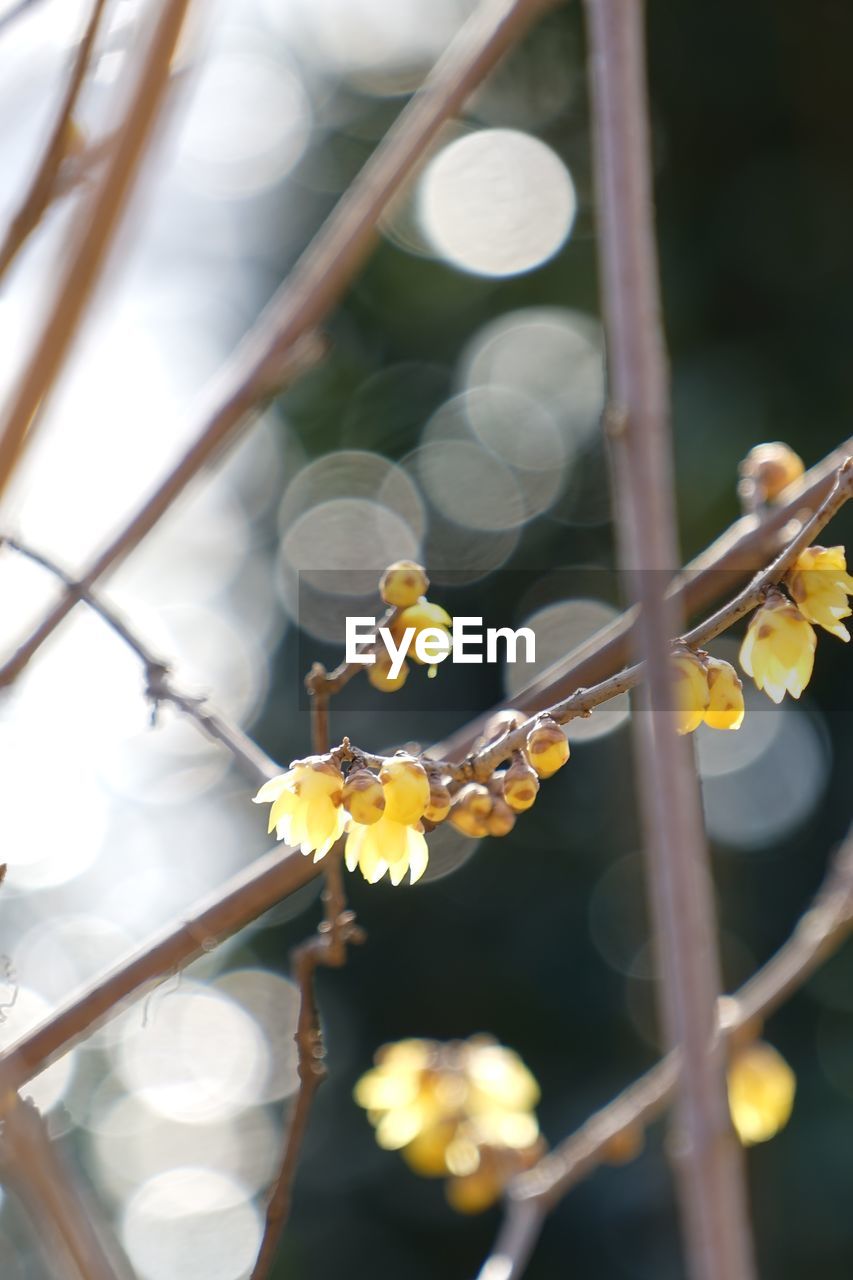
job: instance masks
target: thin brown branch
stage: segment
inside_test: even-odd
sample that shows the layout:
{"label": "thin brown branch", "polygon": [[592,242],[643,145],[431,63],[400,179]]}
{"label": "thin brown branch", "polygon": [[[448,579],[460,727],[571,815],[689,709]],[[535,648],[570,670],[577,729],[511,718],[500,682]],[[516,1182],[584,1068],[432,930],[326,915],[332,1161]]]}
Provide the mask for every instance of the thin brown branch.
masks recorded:
{"label": "thin brown branch", "polygon": [[160,705],[169,703],[195,722],[205,735],[222,744],[253,781],[260,784],[280,771],[278,765],[238,726],[210,708],[205,699],[191,695],[176,685],[172,677],[170,665],[153,653],[114,608],[93,592],[86,589],[51,558],[15,538],[0,534],[0,547],[5,546],[40,566],[64,584],[69,594],[83,602],[109,626],[140,660],[144,668],[146,694],[152,704],[155,714]]}
{"label": "thin brown branch", "polygon": [[5,1095],[0,1132],[0,1176],[5,1184],[13,1189],[26,1210],[38,1245],[44,1255],[51,1275],[61,1280],[129,1280],[131,1270],[119,1255],[117,1242],[112,1240],[108,1249],[92,1222],[92,1206],[82,1195],[71,1172],[66,1168],[54,1143],[50,1140],[41,1117],[33,1104],[22,1100],[15,1093]]}
{"label": "thin brown branch", "polygon": [[675,1115],[679,1133],[672,1154],[690,1280],[751,1280],[755,1273],[742,1155],[730,1122],[726,1100],[724,1044],[713,1032],[721,981],[713,892],[698,784],[689,740],[677,736],[672,714],[674,676],[670,659],[670,639],[678,626],[678,613],[665,580],[679,562],[671,455],[669,393],[652,206],[651,156],[644,46],[644,5],[635,0],[586,0],[603,307],[613,407],[605,422],[610,437],[614,510],[621,566],[637,609],[634,652],[645,661],[645,675],[632,724],[648,887],[656,938],[661,1013],[667,1040],[683,1057]]}
{"label": "thin brown branch", "polygon": [[[679,1054],[671,1053],[597,1112],[534,1167],[516,1178],[509,1188],[507,1220],[478,1280],[520,1280],[546,1214],[572,1189],[605,1162],[612,1144],[624,1135],[633,1134],[657,1120],[672,1102],[680,1071]],[[731,997],[719,1002],[717,1022],[719,1034],[735,1045],[758,1034],[765,1019],[788,1001],[845,942],[853,929],[853,840],[849,837],[830,864],[830,870],[810,909],[799,919],[789,939],[761,969]],[[519,1249],[512,1224],[522,1206],[536,1206],[540,1212],[529,1215],[535,1237]]]}
{"label": "thin brown branch", "polygon": [[[342,296],[370,254],[381,214],[424,158],[445,122],[452,117],[505,53],[519,41],[536,17],[551,4],[544,0],[483,0],[359,174],[250,332],[244,338],[212,388],[193,444],[141,508],[80,577],[86,590],[139,544],[201,468],[214,456],[237,439],[250,414],[304,368],[306,340],[316,356],[315,331]],[[9,416],[6,434],[19,443],[60,362],[58,339],[67,334],[70,303],[66,300],[60,318],[51,322],[51,343],[42,342],[38,356],[30,367]],[[66,593],[0,671],[0,686],[11,683],[77,602]],[[0,492],[3,478],[3,444],[0,440]]]}
{"label": "thin brown branch", "polygon": [[342,967],[346,962],[348,945],[362,943],[366,936],[356,922],[354,913],[346,908],[341,872],[342,851],[339,844],[326,858],[326,888],[324,892],[324,919],[315,935],[292,951],[291,968],[300,992],[300,1003],[295,1037],[298,1053],[299,1088],[287,1122],[284,1149],[278,1174],[268,1196],[263,1238],[250,1280],[266,1280],[273,1266],[282,1234],[290,1213],[293,1185],[315,1095],[326,1076],[325,1049],[315,991],[315,976],[318,967]]}
{"label": "thin brown branch", "polygon": [[68,152],[74,126],[74,115],[91,60],[106,0],[94,0],[90,17],[82,39],[77,49],[69,81],[52,131],[33,179],[18,211],[12,220],[0,248],[0,282],[31,233],[37,226],[54,197],[59,171]]}

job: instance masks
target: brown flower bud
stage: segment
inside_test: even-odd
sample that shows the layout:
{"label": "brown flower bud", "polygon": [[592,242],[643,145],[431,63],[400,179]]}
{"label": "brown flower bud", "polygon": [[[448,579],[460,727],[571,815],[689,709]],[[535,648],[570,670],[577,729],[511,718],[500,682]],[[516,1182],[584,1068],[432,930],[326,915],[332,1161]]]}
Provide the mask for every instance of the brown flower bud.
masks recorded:
{"label": "brown flower bud", "polygon": [[534,769],[519,752],[502,780],[503,799],[516,814],[526,811],[533,805],[539,790],[539,777]]}
{"label": "brown flower bud", "polygon": [[540,778],[548,778],[564,765],[569,758],[570,753],[568,741],[563,731],[557,723],[546,716],[537,723],[528,734],[526,744],[526,752],[528,759]]}
{"label": "brown flower bud", "polygon": [[350,773],[343,788],[343,805],[356,823],[363,825],[371,825],[379,820],[385,809],[385,800],[383,787],[378,777],[367,769],[359,769]]}

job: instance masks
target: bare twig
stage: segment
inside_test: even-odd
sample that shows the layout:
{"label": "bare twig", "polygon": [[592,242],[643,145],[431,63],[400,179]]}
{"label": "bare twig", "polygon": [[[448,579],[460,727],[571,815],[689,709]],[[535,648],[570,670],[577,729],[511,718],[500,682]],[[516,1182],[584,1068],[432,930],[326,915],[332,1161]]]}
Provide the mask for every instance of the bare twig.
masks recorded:
{"label": "bare twig", "polygon": [[207,736],[221,743],[254,782],[260,784],[279,772],[279,767],[257,744],[236,725],[208,707],[205,699],[193,696],[176,686],[172,678],[169,664],[154,654],[112,606],[90,590],[86,589],[51,558],[35,550],[16,538],[0,535],[0,547],[5,546],[37,564],[62,582],[71,596],[87,604],[121,639],[139,658],[144,667],[147,695],[156,711],[161,704],[168,702],[194,721]]}
{"label": "bare twig", "polygon": [[755,1272],[742,1157],[730,1121],[726,1100],[724,1043],[715,1035],[715,1011],[721,983],[713,894],[698,786],[689,740],[678,738],[672,714],[674,677],[668,649],[678,616],[665,579],[678,562],[669,423],[669,390],[662,328],[652,208],[651,165],[643,27],[645,7],[636,0],[587,0],[604,321],[608,344],[613,404],[606,421],[611,447],[614,511],[622,567],[639,610],[635,627],[636,652],[645,660],[646,677],[632,722],[650,898],[657,942],[662,1015],[668,1044],[679,1047],[685,1067],[679,1078],[676,1114],[678,1141],[671,1148],[691,1280],[750,1280]]}
{"label": "bare twig", "polygon": [[[614,1141],[654,1122],[672,1101],[680,1070],[679,1055],[674,1051],[597,1112],[534,1167],[516,1178],[508,1189],[507,1218],[489,1258],[480,1273],[479,1280],[520,1280],[546,1214],[562,1197],[604,1163]],[[762,1022],[801,988],[818,968],[844,944],[853,929],[853,840],[849,837],[830,864],[830,870],[810,909],[800,918],[787,942],[734,996],[719,1002],[718,1029],[734,1046],[759,1034]],[[515,1227],[520,1215],[531,1226],[521,1248]]]}
{"label": "bare twig", "polygon": [[115,144],[89,200],[82,203],[53,300],[29,359],[19,379],[0,427],[0,490],[2,494],[16,466],[37,413],[45,401],[65,361],[81,319],[98,282],[119,221],[127,203],[169,81],[170,63],[190,0],[162,0]]}
{"label": "bare twig", "polygon": [[315,975],[318,967],[342,967],[346,962],[348,945],[362,943],[366,938],[352,911],[347,910],[341,875],[341,849],[340,844],[326,857],[326,888],[324,892],[324,919],[315,935],[296,948],[291,955],[291,968],[300,992],[300,1004],[295,1038],[298,1052],[299,1089],[287,1122],[286,1138],[279,1172],[268,1196],[263,1239],[250,1280],[265,1280],[273,1266],[282,1232],[289,1216],[294,1179],[315,1095],[326,1076],[325,1050],[315,992]]}
{"label": "bare twig", "polygon": [[14,1093],[6,1095],[2,1107],[2,1127],[0,1131],[0,1174],[4,1183],[13,1188],[27,1211],[39,1246],[45,1256],[51,1274],[59,1280],[120,1280],[130,1280],[130,1269],[120,1255],[115,1239],[105,1244],[92,1224],[92,1206],[82,1195],[71,1173],[65,1166],[55,1145],[51,1141],[35,1106]]}
{"label": "bare twig", "polygon": [[[304,346],[346,290],[371,251],[382,212],[424,158],[444,123],[451,118],[506,51],[519,41],[533,20],[549,5],[547,0],[483,0],[343,197],[251,331],[244,338],[212,388],[193,444],[149,499],[80,577],[86,590],[139,544],[201,468],[216,454],[235,441],[248,416],[305,365]],[[43,351],[29,369],[8,419],[7,436],[19,443],[54,374],[66,345],[60,350]],[[11,683],[77,602],[65,594],[0,671],[0,686]],[[0,488],[2,492],[3,444],[0,440]],[[63,310],[62,325],[52,324],[65,333],[68,318]],[[316,339],[310,348],[316,356]]]}
{"label": "bare twig", "polygon": [[91,59],[106,0],[94,0],[88,24],[77,50],[69,82],[60,107],[55,124],[33,179],[17,213],[13,218],[0,248],[0,281],[29,236],[38,224],[53,198],[60,169],[67,154],[74,124],[74,115]]}

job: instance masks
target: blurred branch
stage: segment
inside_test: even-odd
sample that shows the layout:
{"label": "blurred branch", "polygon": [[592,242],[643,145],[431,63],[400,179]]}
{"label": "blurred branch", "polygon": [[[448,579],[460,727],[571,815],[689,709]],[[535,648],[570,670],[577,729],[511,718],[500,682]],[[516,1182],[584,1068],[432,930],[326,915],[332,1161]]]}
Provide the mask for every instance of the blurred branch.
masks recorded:
{"label": "blurred branch", "polygon": [[49,311],[0,424],[0,491],[2,495],[21,455],[37,412],[46,400],[64,364],[88,304],[98,282],[114,236],[138,172],[169,81],[171,61],[190,0],[162,0],[115,142],[90,199],[82,204],[64,258],[64,266]]}
{"label": "blurred branch", "polygon": [[[358,175],[210,389],[210,405],[201,412],[201,424],[193,443],[150,498],[80,577],[86,591],[139,544],[201,468],[237,437],[248,416],[306,367],[306,343],[316,359],[315,331],[342,296],[370,254],[384,210],[425,157],[440,130],[508,50],[519,41],[535,18],[551,5],[550,0],[483,0]],[[82,300],[64,288],[36,355],[21,384],[0,443],[0,494],[32,417],[59,368],[71,335],[70,326],[82,311]],[[0,670],[0,686],[10,684],[77,602],[66,593]],[[96,263],[86,258],[79,269],[72,263],[73,288],[92,285]],[[128,150],[120,138],[108,175]],[[172,0],[172,8],[183,8],[188,0]],[[106,190],[106,175],[99,192]]]}
{"label": "blurred branch", "polygon": [[71,74],[54,127],[28,191],[17,213],[10,224],[0,249],[0,281],[49,206],[55,194],[58,175],[73,136],[75,111],[90,63],[106,0],[95,0],[83,38],[77,49]]}
{"label": "blurred branch", "polygon": [[169,665],[153,653],[120,616],[116,610],[78,582],[50,558],[36,551],[15,538],[0,534],[0,547],[5,546],[40,566],[64,584],[68,593],[91,608],[139,658],[144,667],[147,697],[151,702],[155,716],[159,705],[168,702],[196,723],[205,735],[221,743],[254,782],[262,783],[280,771],[278,765],[250,738],[236,725],[207,707],[206,700],[188,694],[174,684]]}
{"label": "blurred branch", "polygon": [[[516,1178],[509,1188],[506,1220],[491,1255],[479,1274],[479,1280],[520,1280],[546,1215],[564,1195],[606,1161],[612,1142],[647,1126],[658,1118],[672,1101],[681,1070],[680,1055],[673,1051],[589,1119],[530,1170]],[[849,835],[835,857],[810,909],[799,919],[790,938],[760,970],[731,997],[724,997],[718,1005],[717,1029],[734,1046],[759,1034],[763,1021],[790,998],[841,947],[853,930],[853,838]],[[529,1228],[523,1240],[518,1236],[519,1219]]]}
{"label": "blurred branch", "polygon": [[659,1004],[667,1040],[683,1057],[675,1108],[678,1136],[670,1151],[681,1215],[688,1273],[692,1280],[751,1280],[755,1271],[742,1153],[730,1121],[726,1096],[724,1042],[713,1033],[721,979],[713,887],[691,741],[678,736],[671,712],[674,680],[669,641],[681,619],[665,578],[678,561],[668,375],[663,331],[654,223],[644,35],[645,5],[636,0],[586,0],[602,294],[612,407],[605,416],[620,566],[638,610],[633,636],[635,652],[645,661],[645,678],[631,721],[647,877],[656,941]]}
{"label": "blurred branch", "polygon": [[5,1185],[12,1187],[26,1210],[52,1276],[76,1280],[129,1280],[130,1272],[125,1262],[118,1257],[118,1244],[112,1240],[109,1253],[92,1223],[92,1206],[80,1193],[70,1172],[65,1166],[55,1145],[48,1136],[42,1118],[33,1104],[11,1093],[3,1101],[0,1135],[0,1176]]}

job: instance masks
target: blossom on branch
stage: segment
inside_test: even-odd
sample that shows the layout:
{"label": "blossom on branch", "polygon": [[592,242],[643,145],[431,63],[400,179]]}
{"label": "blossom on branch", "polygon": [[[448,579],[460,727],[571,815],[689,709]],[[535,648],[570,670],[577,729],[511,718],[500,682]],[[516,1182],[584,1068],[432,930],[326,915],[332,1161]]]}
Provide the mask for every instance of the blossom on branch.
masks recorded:
{"label": "blossom on branch", "polygon": [[739,1138],[744,1147],[770,1140],[786,1125],[792,1112],[796,1088],[796,1077],[792,1069],[775,1048],[763,1041],[757,1041],[736,1052],[730,1063],[728,1073],[728,1095],[731,1118]]}
{"label": "blossom on branch", "polygon": [[340,768],[329,759],[322,757],[312,757],[295,763],[286,773],[277,776],[265,783],[254,798],[254,803],[271,803],[268,830],[306,854],[313,853],[315,863],[324,856],[344,832],[347,815],[342,805],[344,781]]}
{"label": "blossom on branch", "polygon": [[800,613],[808,622],[821,627],[846,643],[851,636],[840,620],[852,616],[847,596],[853,595],[853,578],[847,572],[844,546],[829,547],[811,546],[801,553],[787,578],[787,585]]}
{"label": "blossom on branch", "polygon": [[794,604],[778,591],[769,596],[765,604],[754,613],[750,621],[739,655],[742,668],[775,703],[780,704],[786,692],[798,699],[808,683],[813,670],[816,636],[814,629]]}

